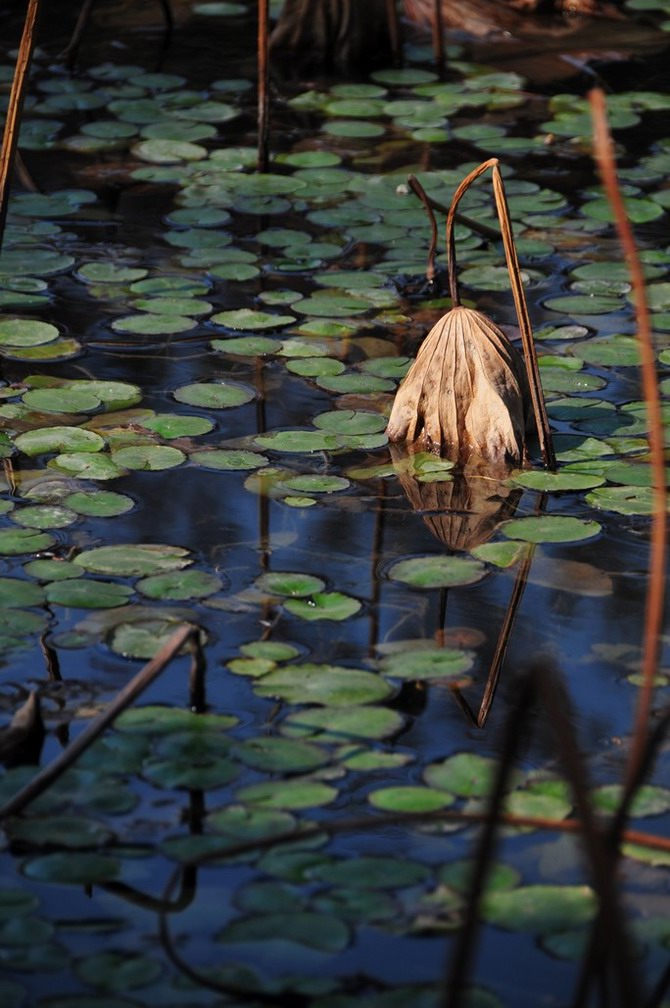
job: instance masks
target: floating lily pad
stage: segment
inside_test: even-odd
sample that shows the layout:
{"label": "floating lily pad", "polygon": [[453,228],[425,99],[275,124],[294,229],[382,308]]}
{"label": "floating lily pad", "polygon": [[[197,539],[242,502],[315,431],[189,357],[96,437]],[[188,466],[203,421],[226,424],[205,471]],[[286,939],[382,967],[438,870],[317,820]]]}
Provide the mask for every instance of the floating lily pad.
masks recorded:
{"label": "floating lily pad", "polygon": [[225,381],[219,382],[203,382],[190,384],[182,386],[173,393],[176,400],[189,405],[212,409],[221,409],[234,407],[248,403],[254,398],[254,393],[244,385],[237,383]]}
{"label": "floating lily pad", "polygon": [[236,796],[239,801],[251,804],[260,808],[286,810],[295,810],[318,807],[331,803],[337,796],[337,790],[331,786],[310,778],[266,781],[250,785],[238,791]]}
{"label": "floating lily pad", "polygon": [[588,504],[599,509],[612,511],[626,515],[638,514],[643,515],[652,515],[655,509],[654,495],[651,487],[629,486],[609,486],[599,487],[585,496]]}
{"label": "floating lily pad", "polygon": [[19,450],[29,456],[33,456],[50,452],[97,452],[103,449],[105,445],[104,439],[95,432],[75,427],[57,426],[39,428],[19,434],[15,439],[14,443]]}
{"label": "floating lily pad", "polygon": [[51,559],[37,559],[24,564],[24,571],[31,576],[43,581],[55,581],[79,577],[81,573],[80,569],[77,565],[65,560]]}
{"label": "floating lily pad", "polygon": [[512,566],[520,560],[525,554],[527,548],[519,543],[509,542],[501,542],[485,543],[476,547],[471,551],[473,556],[482,561],[490,563],[502,568],[506,568]]}
{"label": "floating lily pad", "polygon": [[22,867],[23,873],[32,880],[62,884],[89,885],[110,880],[116,877],[120,870],[120,861],[107,855],[78,852],[56,852],[27,860]]}
{"label": "floating lily pad", "polygon": [[340,709],[334,708],[312,708],[294,712],[283,721],[280,727],[281,733],[290,737],[305,738],[312,738],[321,742],[345,742],[363,739],[384,739],[397,733],[403,726],[403,717],[396,711],[373,705]]}
{"label": "floating lily pad", "polygon": [[125,949],[120,951],[109,950],[93,953],[78,960],[75,966],[75,972],[81,981],[101,991],[122,992],[144,986],[157,980],[163,970],[159,961],[142,954]]}
{"label": "floating lily pad", "polygon": [[410,813],[424,813],[436,811],[449,806],[455,801],[455,797],[428,787],[414,786],[395,786],[378,789],[368,794],[368,801],[375,807],[389,812]]}
{"label": "floating lily pad", "polygon": [[43,604],[45,596],[42,588],[32,583],[18,578],[0,577],[0,609],[28,606],[38,606]]}
{"label": "floating lily pad", "polygon": [[308,663],[301,665],[289,665],[265,675],[255,688],[257,695],[271,698],[277,697],[292,703],[314,703],[330,707],[348,707],[376,702],[387,698],[392,692],[392,688],[380,677],[364,670],[332,665],[321,665]]}
{"label": "floating lily pad", "polygon": [[589,886],[573,886],[531,885],[519,887],[506,891],[487,892],[482,905],[482,916],[487,922],[510,930],[543,934],[566,930],[587,923],[592,920],[597,910],[597,899]]}
{"label": "floating lily pad", "polygon": [[544,301],[544,306],[549,310],[568,315],[591,315],[604,314],[620,310],[623,303],[615,296],[588,294],[580,295],[565,295],[549,298]]}
{"label": "floating lily pad", "polygon": [[450,648],[436,648],[423,650],[400,651],[384,659],[381,666],[385,674],[402,680],[415,681],[459,677],[470,669],[473,663],[473,656],[461,650]]}
{"label": "floating lily pad", "polygon": [[257,356],[277,353],[281,346],[280,341],[269,337],[257,336],[212,340],[211,345],[214,350],[244,356]]}
{"label": "floating lily pad", "polygon": [[106,574],[118,576],[145,576],[184,568],[192,562],[188,557],[188,550],[175,546],[156,544],[119,545],[98,547],[84,551],[76,556],[74,562],[79,566],[94,573]]}
{"label": "floating lily pad", "polygon": [[125,605],[133,592],[133,588],[112,582],[99,581],[86,578],[75,578],[55,582],[46,586],[47,598],[49,602],[71,607],[89,609],[104,609]]}
{"label": "floating lily pad", "polygon": [[513,483],[531,489],[550,492],[583,490],[599,486],[604,482],[604,477],[594,475],[563,470],[558,472],[534,471],[530,470],[514,474],[511,479]]}
{"label": "floating lily pad", "polygon": [[185,332],[195,327],[197,323],[194,318],[178,315],[152,313],[148,312],[141,314],[131,314],[115,320],[111,323],[111,327],[115,332],[142,335],[167,335]]}
{"label": "floating lily pad", "polygon": [[218,470],[228,471],[251,470],[264,467],[268,464],[268,459],[259,453],[244,450],[204,449],[190,454],[191,461],[201,466]]}
{"label": "floating lily pad", "polygon": [[49,467],[65,473],[79,476],[90,479],[101,480],[115,479],[124,474],[124,470],[107,454],[98,454],[79,452],[63,453],[58,455],[48,463]]}
{"label": "floating lily pad", "polygon": [[263,449],[286,453],[307,453],[324,451],[336,449],[339,445],[338,438],[334,435],[318,430],[289,430],[285,431],[275,431],[269,434],[256,437],[253,442]]}
{"label": "floating lily pad", "polygon": [[518,539],[528,542],[540,543],[545,542],[565,542],[578,541],[590,538],[596,535],[602,530],[599,523],[590,519],[580,519],[569,516],[555,515],[543,515],[510,520],[501,524],[500,529],[505,536],[511,539]]}
{"label": "floating lily pad", "polygon": [[19,555],[27,553],[36,553],[49,548],[55,544],[55,539],[46,532],[37,531],[31,528],[23,528],[19,529],[0,529],[0,555]]}
{"label": "floating lily pad", "polygon": [[328,494],[340,491],[349,487],[351,483],[343,477],[313,474],[306,474],[304,475],[296,476],[283,481],[283,485],[291,490],[298,491],[310,494],[316,493],[323,494]]}
{"label": "floating lily pad", "polygon": [[388,420],[380,414],[371,412],[348,410],[334,410],[317,415],[314,419],[314,425],[323,430],[333,433],[347,435],[376,433],[384,430]]}
{"label": "floating lily pad", "polygon": [[235,747],[234,755],[246,765],[257,770],[273,773],[307,773],[324,765],[329,761],[329,755],[322,748],[307,742],[271,736],[261,736],[246,740]]}
{"label": "floating lily pad", "polygon": [[85,388],[37,388],[25,392],[22,397],[24,403],[33,409],[39,411],[68,413],[87,412],[99,407],[102,400],[97,394]]}
{"label": "floating lily pad", "polygon": [[78,516],[74,511],[57,504],[29,505],[15,510],[11,515],[11,520],[19,524],[30,528],[41,529],[64,528],[76,521]]}
{"label": "floating lily pad", "polygon": [[148,270],[144,268],[128,266],[123,264],[105,261],[86,262],[77,268],[77,277],[87,283],[94,284],[102,283],[117,284],[125,284],[138,281],[146,277]]}
{"label": "floating lily pad", "polygon": [[49,343],[58,338],[59,334],[57,327],[49,323],[28,319],[17,318],[13,319],[3,319],[0,323],[0,346],[7,347],[30,347]]}
{"label": "floating lily pad", "polygon": [[148,470],[155,471],[168,469],[179,465],[184,462],[186,457],[183,452],[176,448],[162,445],[140,445],[121,448],[112,452],[112,461],[121,468],[132,470]]}
{"label": "floating lily pad", "polygon": [[339,918],[311,912],[292,913],[284,912],[275,914],[258,914],[251,917],[232,920],[216,938],[227,944],[240,942],[277,941],[290,941],[322,952],[335,953],[343,951],[349,943],[350,938],[349,929]]}
{"label": "floating lily pad", "polygon": [[327,620],[342,621],[356,614],[361,609],[362,605],[360,601],[347,595],[337,592],[320,592],[314,594],[308,599],[288,599],[285,604],[285,609],[293,615],[308,621]]}
{"label": "floating lily pad", "polygon": [[412,558],[395,563],[388,571],[388,576],[391,580],[400,581],[416,588],[425,588],[448,587],[472,584],[482,579],[486,573],[485,566],[478,561],[467,557],[436,555]]}
{"label": "floating lily pad", "polygon": [[467,798],[486,798],[490,793],[496,770],[496,761],[489,757],[484,757],[477,754],[462,752],[449,757],[440,763],[429,765],[424,772],[424,779],[432,787],[446,790],[452,794]]}
{"label": "floating lily pad", "polygon": [[201,598],[214,593],[222,588],[223,582],[219,577],[202,570],[191,569],[191,570],[174,571],[155,575],[140,580],[137,584],[137,589],[145,595],[154,599],[168,599],[175,600]]}
{"label": "floating lily pad", "polygon": [[109,646],[112,651],[126,658],[148,659],[154,657],[162,647],[166,644],[180,624],[170,620],[149,619],[145,621],[135,621],[131,623],[122,623],[115,627],[108,641]]}
{"label": "floating lily pad", "polygon": [[314,867],[309,873],[310,877],[324,883],[339,887],[370,889],[393,889],[419,885],[428,877],[428,870],[423,864],[406,859],[377,856],[359,856],[359,857],[334,860]]}
{"label": "floating lily pad", "polygon": [[261,591],[276,595],[294,598],[310,596],[323,590],[325,583],[319,578],[312,575],[288,572],[271,572],[260,576],[255,582],[255,586]]}
{"label": "floating lily pad", "polygon": [[281,328],[296,321],[295,317],[288,315],[278,315],[251,309],[237,309],[239,310],[221,312],[213,316],[211,321],[219,325],[238,330],[260,330]]}

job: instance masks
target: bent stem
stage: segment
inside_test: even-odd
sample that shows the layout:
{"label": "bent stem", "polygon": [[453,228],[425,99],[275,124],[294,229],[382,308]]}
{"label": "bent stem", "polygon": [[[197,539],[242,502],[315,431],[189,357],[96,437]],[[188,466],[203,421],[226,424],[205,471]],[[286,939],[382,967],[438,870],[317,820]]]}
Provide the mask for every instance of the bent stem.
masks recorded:
{"label": "bent stem", "polygon": [[511,221],[498,159],[493,157],[479,165],[460,183],[453,196],[446,223],[447,264],[450,293],[455,308],[461,304],[456,271],[454,225],[458,205],[462,197],[475,180],[491,167],[493,179],[493,188],[509,276],[521,337],[533,411],[545,468],[556,469],[556,460],[543,393],[536,351],[513,235]]}
{"label": "bent stem", "polygon": [[628,785],[635,779],[638,766],[642,759],[650,719],[653,690],[660,649],[660,636],[663,628],[664,586],[666,555],[666,483],[664,463],[663,426],[654,351],[644,275],[631,224],[628,218],[616,174],[613,145],[607,121],[606,100],[602,89],[593,89],[589,95],[594,127],[594,154],[605,192],[612,208],[616,228],[629,270],[635,308],[636,332],[641,361],[642,389],[649,421],[648,439],[651,459],[653,502],[650,566],[645,609],[642,670],[643,682],[638,701],[626,779]]}
{"label": "bent stem", "polygon": [[436,273],[435,268],[435,258],[438,235],[438,229],[433,207],[423,187],[417,178],[412,173],[408,177],[408,184],[410,188],[422,203],[428,215],[431,227],[431,235],[426,270],[426,278],[429,285],[434,283]]}

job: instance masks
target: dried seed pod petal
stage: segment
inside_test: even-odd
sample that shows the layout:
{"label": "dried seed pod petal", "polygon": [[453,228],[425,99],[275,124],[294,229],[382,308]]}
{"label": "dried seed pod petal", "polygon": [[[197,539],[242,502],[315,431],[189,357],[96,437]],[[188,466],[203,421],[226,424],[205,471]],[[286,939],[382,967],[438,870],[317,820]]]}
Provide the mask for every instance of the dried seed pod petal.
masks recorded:
{"label": "dried seed pod petal", "polygon": [[460,306],[452,309],[436,323],[420,347],[415,360],[396,395],[387,430],[388,440],[411,442],[440,452],[463,464],[471,458],[480,458],[499,463],[507,461],[518,462],[523,458],[528,396],[524,363],[518,352],[495,323],[480,312]]}

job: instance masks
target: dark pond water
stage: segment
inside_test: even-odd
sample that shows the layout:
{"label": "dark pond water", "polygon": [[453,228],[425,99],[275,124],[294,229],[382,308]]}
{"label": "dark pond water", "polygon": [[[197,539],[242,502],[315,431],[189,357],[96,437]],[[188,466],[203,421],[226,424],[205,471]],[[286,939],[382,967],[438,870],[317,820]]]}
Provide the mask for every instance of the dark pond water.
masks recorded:
{"label": "dark pond water", "polygon": [[[1,706],[4,724],[32,689],[39,692],[47,728],[41,764],[55,757],[185,621],[202,628],[205,703],[189,692],[189,655],[179,656],[70,772],[6,826],[0,858],[0,1004],[57,1008],[288,1004],[330,1008],[435,1006],[465,908],[477,826],[441,816],[442,811],[481,812],[525,672],[532,663],[555,669],[565,682],[597,809],[611,812],[624,772],[638,691],[651,524],[648,452],[629,281],[591,162],[586,69],[556,83],[555,72],[524,80],[505,48],[449,48],[449,72],[441,82],[420,39],[407,45],[405,70],[383,69],[358,81],[274,82],[270,173],[255,175],[254,5],[182,3],[172,44],[161,56],[160,11],[109,3],[96,11],[72,75],[57,60],[73,26],[45,14],[22,129],[21,154],[42,195],[16,187],[0,264],[0,416],[6,468],[0,507]],[[425,290],[428,223],[405,181],[410,171],[444,204],[469,169],[494,154],[501,158],[560,463],[558,489],[541,482],[538,451],[531,445],[535,472],[461,474],[431,456],[391,454],[383,433],[395,389],[424,335],[446,308],[442,289]],[[592,882],[575,838],[558,829],[503,832],[495,854],[466,1005],[473,1008],[569,1005],[595,906]],[[606,86],[624,189],[648,276],[662,395],[669,394],[670,282],[668,93],[662,30],[607,29],[608,59],[594,63]],[[666,967],[669,938],[667,852],[629,845],[620,871],[641,989],[650,990]],[[561,822],[575,812],[555,746],[556,712],[537,703],[520,739],[508,810]],[[515,325],[501,248],[476,226],[496,222],[485,178],[464,199],[457,249],[464,298],[503,325]],[[630,824],[650,835],[668,836],[667,752],[662,751]],[[477,713],[506,619],[513,623],[489,719],[477,729],[457,696]],[[6,14],[1,78],[9,89],[22,12]],[[36,771],[21,765],[0,777],[0,800],[7,801]],[[657,25],[670,13],[661,1],[628,6]],[[639,30],[638,55],[621,65],[609,57]],[[654,706],[665,708],[670,680],[662,666]],[[434,813],[433,820],[407,825],[392,817],[405,812]],[[247,844],[233,856],[198,864],[204,855]]]}

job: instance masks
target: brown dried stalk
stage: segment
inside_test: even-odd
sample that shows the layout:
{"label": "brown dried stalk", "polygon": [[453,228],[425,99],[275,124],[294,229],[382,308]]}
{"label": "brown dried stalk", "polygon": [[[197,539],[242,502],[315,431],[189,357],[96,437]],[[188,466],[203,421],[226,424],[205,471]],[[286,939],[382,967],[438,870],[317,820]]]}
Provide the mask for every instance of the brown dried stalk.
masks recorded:
{"label": "brown dried stalk", "polygon": [[[527,405],[529,389],[545,466],[554,467],[555,461],[529,319],[502,180],[497,159],[490,159],[471,172],[456,189],[447,217],[447,262],[453,307],[433,328],[420,348],[415,361],[398,391],[387,429],[389,440],[411,442],[442,451],[463,464],[476,457],[495,463],[518,462],[524,458]],[[484,314],[461,306],[456,276],[454,226],[458,204],[470,185],[489,168],[493,168],[494,191],[507,263],[526,359],[525,371],[520,355],[496,324]]]}
{"label": "brown dried stalk", "polygon": [[635,307],[636,331],[641,361],[642,390],[649,420],[648,442],[650,450],[654,509],[652,517],[650,567],[646,601],[642,664],[643,684],[639,696],[627,773],[627,782],[635,779],[648,732],[654,683],[658,663],[663,622],[667,524],[666,509],[667,490],[664,463],[663,424],[644,274],[633,232],[618,184],[612,139],[608,128],[605,96],[601,89],[593,89],[589,95],[594,126],[594,153],[603,185],[614,214],[615,224],[629,269]]}
{"label": "brown dried stalk", "polygon": [[257,124],[258,138],[257,171],[262,172],[268,171],[269,156],[268,152],[269,142],[269,0],[258,0],[257,62]]}
{"label": "brown dried stalk", "polygon": [[10,194],[11,178],[15,160],[21,117],[35,41],[35,32],[40,0],[29,0],[11,88],[0,154],[0,246],[3,238]]}
{"label": "brown dried stalk", "polygon": [[451,297],[454,305],[460,304],[456,267],[454,229],[456,211],[461,198],[473,182],[491,167],[494,196],[501,229],[501,233],[523,348],[529,389],[540,446],[545,466],[550,469],[556,469],[556,461],[543,394],[539,369],[533,336],[513,234],[502,176],[497,158],[492,158],[482,163],[466,177],[455,192],[447,219],[446,230],[447,262]]}

